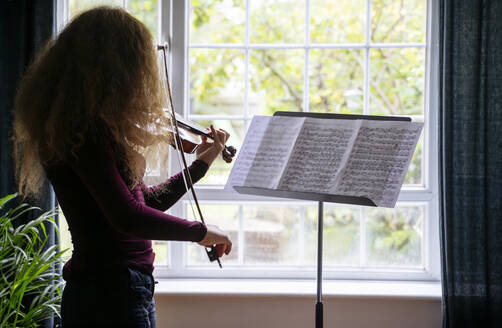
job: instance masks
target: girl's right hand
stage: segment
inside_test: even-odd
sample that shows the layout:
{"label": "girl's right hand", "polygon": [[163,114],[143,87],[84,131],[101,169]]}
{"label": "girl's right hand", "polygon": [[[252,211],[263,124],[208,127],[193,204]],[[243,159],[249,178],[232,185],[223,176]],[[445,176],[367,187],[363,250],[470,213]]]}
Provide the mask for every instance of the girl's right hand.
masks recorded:
{"label": "girl's right hand", "polygon": [[232,243],[227,234],[219,229],[216,225],[206,225],[207,229],[207,233],[202,240],[198,242],[198,244],[207,247],[215,246],[219,257],[223,256],[223,254],[229,255],[232,247]]}

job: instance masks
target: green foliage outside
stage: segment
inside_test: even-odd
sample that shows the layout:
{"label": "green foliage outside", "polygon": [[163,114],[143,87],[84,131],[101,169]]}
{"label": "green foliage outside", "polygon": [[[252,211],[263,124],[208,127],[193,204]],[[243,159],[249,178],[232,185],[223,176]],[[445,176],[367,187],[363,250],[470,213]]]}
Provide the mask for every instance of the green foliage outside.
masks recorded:
{"label": "green foliage outside", "polygon": [[[370,50],[370,73],[369,80],[370,114],[381,115],[423,115],[424,68],[425,58],[424,48],[375,48]],[[244,51],[239,49],[198,49],[190,49],[190,92],[192,113],[206,115],[244,115]],[[348,46],[349,49],[313,49],[309,51],[309,106],[311,111],[322,112],[362,114],[364,105],[364,71],[365,51]],[[249,50],[249,86],[248,109],[250,114],[272,115],[276,110],[303,111],[305,50],[301,49]],[[236,44],[245,42],[245,1],[205,0],[191,1],[190,40],[191,44]],[[305,31],[305,1],[269,1],[261,0],[251,2],[249,27],[250,42],[256,44],[303,44]],[[312,43],[335,43],[352,44],[365,42],[365,1],[312,1],[310,24],[310,39]],[[425,0],[391,1],[376,0],[371,2],[371,41],[377,43],[418,43],[425,41]],[[409,184],[422,184],[421,167],[422,152],[419,144],[405,182]]]}
{"label": "green foliage outside", "polygon": [[55,315],[59,316],[62,286],[62,281],[58,269],[63,251],[58,251],[58,245],[53,245],[44,249],[48,239],[46,227],[57,228],[53,218],[55,211],[45,212],[31,222],[14,227],[13,222],[27,212],[39,210],[26,204],[22,204],[14,208],[7,206],[9,202],[14,200],[17,195],[8,195],[0,200],[0,327],[6,328],[23,327],[38,327],[42,321]]}
{"label": "green foliage outside", "polygon": [[[239,265],[238,248],[244,247],[242,263],[247,266],[274,265],[315,265],[317,256],[317,206],[309,206],[273,204],[247,204],[243,205],[233,204],[216,204],[202,203],[202,210],[210,221],[229,233],[233,241],[232,256],[224,258],[224,265]],[[363,215],[366,222],[366,259],[361,259],[360,239],[361,212],[359,207],[351,206],[338,206],[326,205],[324,213],[324,250],[323,257],[326,266],[339,267],[358,267],[362,263],[371,267],[399,266],[418,267],[422,264],[422,236],[423,208],[418,206],[401,206],[395,209],[379,209],[365,208]],[[211,266],[202,248],[196,245],[188,245],[188,265]],[[303,239],[304,253],[300,252],[301,235],[300,230],[304,231]],[[239,244],[239,230],[243,233],[244,245]],[[243,214],[242,225],[239,229],[239,211]],[[302,210],[305,214],[303,227],[300,227]],[[186,206],[188,218],[193,219],[190,208]]]}
{"label": "green foliage outside", "polygon": [[[350,45],[366,43],[366,0],[311,0],[309,37],[312,44],[345,44],[345,49],[314,48],[308,51],[308,99],[310,111],[321,112],[362,114],[364,107],[364,74],[365,51]],[[390,48],[375,47],[369,50],[369,113],[375,115],[412,115],[421,120],[424,114],[425,51],[422,47]],[[244,116],[245,62],[245,50],[229,48],[223,49],[191,48],[189,52],[189,77],[191,114]],[[249,76],[248,115],[271,115],[277,110],[303,111],[304,105],[304,83],[305,49],[249,49]],[[401,265],[421,265],[422,206],[410,206],[391,210],[365,210],[367,266]],[[245,0],[190,0],[189,44],[243,44],[245,40]],[[303,44],[305,40],[305,0],[254,0],[250,2],[249,40],[251,44]],[[426,0],[371,0],[370,41],[375,44],[425,43]],[[325,258],[327,265],[357,266],[360,262],[360,214],[353,207],[327,208],[325,215]],[[256,210],[246,206],[246,219],[265,220],[282,225],[280,255],[264,254],[262,263],[272,262],[278,257],[279,261],[293,263],[292,254],[297,251],[296,224],[280,209],[264,209]],[[234,240],[238,239],[238,206],[231,205],[223,211],[221,205],[206,205],[205,210],[214,223],[228,228]],[[149,27],[153,35],[157,35],[157,1],[129,0],[128,9]],[[317,220],[316,208],[305,207],[305,263],[314,263]],[[230,132],[232,136],[229,144],[240,146],[246,129],[241,119],[198,121],[200,125],[207,126],[212,123]],[[405,180],[405,184],[422,184],[423,135],[418,144]],[[218,159],[213,165],[211,173],[199,183],[224,184],[231,166]],[[70,0],[70,14],[103,3],[121,6],[122,0]],[[206,264],[206,258],[200,247],[192,245],[188,248],[190,264]],[[227,262],[236,264],[238,245],[234,245],[233,256]],[[245,237],[247,242],[267,237],[266,233],[261,236]]]}
{"label": "green foliage outside", "polygon": [[[360,249],[359,245],[360,237],[360,214],[359,209],[355,207],[336,206],[326,206],[323,218],[323,230],[324,248],[323,257],[324,261],[327,266],[351,266],[355,267],[359,266],[360,260]],[[317,206],[309,206],[306,210],[306,219],[305,223],[306,239],[305,243],[306,251],[306,262],[312,265],[316,263],[317,255]]]}
{"label": "green foliage outside", "polygon": [[422,263],[422,257],[421,252],[423,215],[421,207],[403,207],[394,209],[371,209],[367,210],[367,243],[369,266],[395,265],[401,265],[420,266]]}
{"label": "green foliage outside", "polygon": [[[157,16],[158,0],[127,0],[127,10],[134,16],[145,24],[149,29],[155,38],[157,35],[158,18]],[[96,6],[105,5],[115,7],[122,7],[124,1],[120,0],[69,0],[69,14],[70,18],[83,11],[91,9]]]}

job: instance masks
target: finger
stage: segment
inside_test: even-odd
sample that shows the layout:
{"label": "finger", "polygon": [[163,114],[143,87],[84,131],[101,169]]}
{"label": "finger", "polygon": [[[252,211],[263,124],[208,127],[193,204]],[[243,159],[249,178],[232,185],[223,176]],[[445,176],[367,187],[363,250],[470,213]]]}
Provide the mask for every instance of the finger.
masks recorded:
{"label": "finger", "polygon": [[229,135],[226,131],[222,129],[218,129],[218,133],[223,144],[225,144],[228,139]]}
{"label": "finger", "polygon": [[224,135],[222,134],[220,130],[215,130],[214,141],[219,145],[224,145]]}
{"label": "finger", "polygon": [[230,137],[230,133],[223,129],[218,129],[223,132],[225,136],[225,142],[228,141],[229,137]]}
{"label": "finger", "polygon": [[220,144],[224,145],[225,143],[225,135],[221,130],[220,128],[217,132]]}
{"label": "finger", "polygon": [[232,243],[230,242],[227,246],[225,253],[227,255],[229,254],[232,248]]}
{"label": "finger", "polygon": [[216,131],[213,125],[212,124],[210,125],[211,131],[211,135],[216,143],[217,142],[219,141],[219,136],[218,136]]}
{"label": "finger", "polygon": [[226,250],[226,245],[224,244],[218,244],[215,246],[218,257],[222,257]]}
{"label": "finger", "polygon": [[227,133],[222,129],[220,129],[217,131],[223,144],[226,143],[227,137]]}

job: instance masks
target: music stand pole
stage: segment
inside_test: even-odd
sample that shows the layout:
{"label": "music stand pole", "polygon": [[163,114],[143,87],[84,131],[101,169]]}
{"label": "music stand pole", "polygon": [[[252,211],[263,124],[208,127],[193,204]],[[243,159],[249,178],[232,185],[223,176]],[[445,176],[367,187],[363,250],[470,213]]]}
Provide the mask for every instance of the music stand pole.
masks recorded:
{"label": "music stand pole", "polygon": [[318,232],[317,267],[317,299],[315,307],[315,328],[323,328],[323,314],[322,291],[322,266],[323,256],[322,252],[323,246],[323,202],[319,200],[318,205]]}

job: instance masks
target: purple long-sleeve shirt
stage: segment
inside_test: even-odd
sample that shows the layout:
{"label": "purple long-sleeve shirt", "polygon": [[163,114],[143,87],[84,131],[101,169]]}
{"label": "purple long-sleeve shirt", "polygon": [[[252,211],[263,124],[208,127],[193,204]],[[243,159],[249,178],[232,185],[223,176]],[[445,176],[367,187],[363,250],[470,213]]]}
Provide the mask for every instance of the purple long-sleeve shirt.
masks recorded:
{"label": "purple long-sleeve shirt", "polygon": [[[70,163],[62,163],[46,166],[47,176],[51,182],[62,210],[68,223],[74,248],[72,256],[63,269],[63,276],[66,281],[90,274],[118,272],[127,265],[149,273],[153,271],[154,254],[151,239],[162,240],[201,241],[207,230],[205,225],[199,222],[185,220],[165,213],[186,191],[181,172],[172,177],[162,184],[154,187],[148,187],[143,183],[130,190],[126,185],[118,162],[107,141],[99,143],[88,141],[76,151],[78,159]],[[204,176],[208,168],[207,163],[196,159],[189,168],[194,183]]]}

